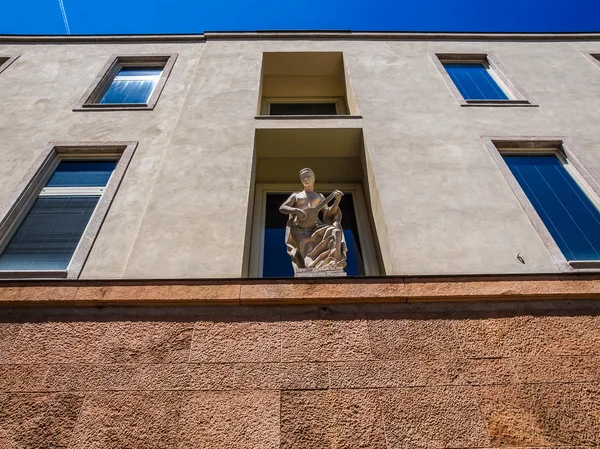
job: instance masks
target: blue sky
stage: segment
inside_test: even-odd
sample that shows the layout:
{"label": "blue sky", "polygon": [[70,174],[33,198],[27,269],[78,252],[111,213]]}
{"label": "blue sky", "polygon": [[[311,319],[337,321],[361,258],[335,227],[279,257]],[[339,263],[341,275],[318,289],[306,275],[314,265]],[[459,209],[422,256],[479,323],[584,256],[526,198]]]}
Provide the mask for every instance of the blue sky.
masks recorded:
{"label": "blue sky", "polygon": [[[200,33],[207,31],[234,31],[316,29],[368,31],[439,31],[540,32],[600,31],[600,0],[365,0],[311,0],[211,1],[189,0],[0,0],[0,34],[67,34],[67,23],[71,34],[160,34]],[[66,22],[61,10],[61,1],[64,7]]]}

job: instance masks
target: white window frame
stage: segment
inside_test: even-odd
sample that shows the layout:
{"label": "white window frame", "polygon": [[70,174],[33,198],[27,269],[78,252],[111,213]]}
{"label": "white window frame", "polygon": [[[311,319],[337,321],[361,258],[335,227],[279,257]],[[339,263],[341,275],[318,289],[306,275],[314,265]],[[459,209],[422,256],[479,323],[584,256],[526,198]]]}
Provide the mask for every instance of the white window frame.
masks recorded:
{"label": "white window frame", "polygon": [[[262,101],[261,109],[265,115],[271,116],[270,108],[271,104],[284,103],[293,103],[297,104],[306,103],[334,103],[336,108],[336,115],[348,115],[344,99],[343,97],[265,97]],[[327,117],[330,115],[309,115],[312,117]],[[303,117],[303,115],[290,115],[290,117]],[[278,115],[277,117],[288,117],[285,115]]]}
{"label": "white window frame", "polygon": [[[116,193],[135,150],[138,142],[50,142],[0,210],[0,254],[4,251],[14,234],[30,211],[39,196],[78,195],[83,196],[98,195],[99,199],[66,269],[62,270],[0,270],[0,279],[7,278],[13,279],[18,278],[57,278],[78,279],[93,244]],[[44,187],[62,160],[87,161],[110,160],[118,162],[105,187]]]}
{"label": "white window frame", "polygon": [[[265,212],[268,193],[282,193],[289,194],[300,191],[298,183],[282,184],[260,183],[255,186],[253,221],[250,256],[249,277],[254,278],[262,278],[264,258],[264,234],[266,218]],[[360,184],[318,183],[318,191],[332,191],[336,189],[352,194],[361,249],[366,276],[374,276],[379,275],[378,263],[370,224],[363,190]]]}

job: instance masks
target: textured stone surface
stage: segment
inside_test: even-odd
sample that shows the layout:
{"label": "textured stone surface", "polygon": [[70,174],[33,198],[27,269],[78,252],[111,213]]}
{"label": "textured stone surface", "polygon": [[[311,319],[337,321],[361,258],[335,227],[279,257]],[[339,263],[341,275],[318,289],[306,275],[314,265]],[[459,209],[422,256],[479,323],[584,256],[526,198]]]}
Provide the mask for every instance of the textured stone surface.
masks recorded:
{"label": "textured stone surface", "polygon": [[231,392],[206,392],[186,392],[181,411],[178,449],[192,449],[237,448],[244,449],[279,448],[279,425],[280,393],[271,391]]}
{"label": "textured stone surface", "polygon": [[432,448],[455,447],[490,447],[489,440],[479,407],[476,396],[470,387],[433,387],[431,388],[414,388],[386,389],[380,390],[380,398],[387,441],[389,446],[395,448]]}
{"label": "textured stone surface", "polygon": [[332,390],[328,391],[290,391],[282,392],[281,403],[281,448],[305,448],[309,449],[324,448],[386,448],[385,440],[376,390]]}
{"label": "textured stone surface", "polygon": [[181,400],[180,393],[174,392],[96,392],[87,394],[84,407],[78,420],[71,444],[71,448],[92,449],[134,448],[155,449],[172,448],[176,441],[179,410]]}
{"label": "textured stone surface", "polygon": [[48,371],[48,366],[42,365],[4,365],[0,364],[0,391],[42,391],[45,378]]}
{"label": "textured stone surface", "polygon": [[586,391],[586,384],[538,384],[536,385],[520,385],[477,387],[483,414],[493,446],[523,446],[576,445],[592,446],[598,443],[598,419],[600,407],[599,396],[592,397],[593,391]]}
{"label": "textured stone surface", "polygon": [[398,359],[412,357],[424,358],[429,357],[462,357],[461,344],[452,325],[452,320],[434,315],[420,314],[422,315],[374,315],[369,317],[368,328],[374,357],[378,359]]}
{"label": "textured stone surface", "polygon": [[459,315],[453,324],[460,338],[460,343],[466,355],[474,357],[487,357],[527,355],[589,355],[600,354],[600,316],[594,311],[584,312],[576,314],[563,313],[544,315],[525,315],[506,313],[495,313],[487,316],[479,314],[468,316]]}
{"label": "textured stone surface", "polygon": [[191,343],[194,324],[187,322],[127,321],[129,322],[111,322],[103,338],[101,351],[99,357],[100,363],[176,363],[187,362]]}
{"label": "textured stone surface", "polygon": [[230,363],[214,364],[209,364],[191,364],[187,367],[189,379],[189,388],[192,390],[230,390],[234,388],[234,364]]}
{"label": "textured stone surface", "polygon": [[84,399],[83,394],[29,393],[14,393],[12,394],[0,394],[0,445],[3,449],[48,448],[67,449]]}
{"label": "textured stone surface", "polygon": [[541,356],[539,357],[522,357],[514,358],[513,361],[519,380],[525,383],[566,382],[600,382],[600,356],[570,356],[548,357]]}
{"label": "textured stone surface", "polygon": [[362,360],[371,358],[371,353],[367,328],[367,322],[362,315],[341,315],[335,317],[322,319],[315,316],[307,316],[283,317],[281,324],[281,357],[283,362],[312,361]]}
{"label": "textured stone surface", "polygon": [[60,321],[25,323],[11,345],[6,350],[5,359],[6,363],[88,363],[96,361],[101,343],[106,327],[105,323],[89,321]]}
{"label": "textured stone surface", "polygon": [[195,325],[190,357],[190,361],[195,362],[276,362],[280,361],[279,338],[279,321],[275,318],[265,318],[260,321],[252,317],[246,318],[242,317],[230,318],[225,318],[221,320],[199,322]]}

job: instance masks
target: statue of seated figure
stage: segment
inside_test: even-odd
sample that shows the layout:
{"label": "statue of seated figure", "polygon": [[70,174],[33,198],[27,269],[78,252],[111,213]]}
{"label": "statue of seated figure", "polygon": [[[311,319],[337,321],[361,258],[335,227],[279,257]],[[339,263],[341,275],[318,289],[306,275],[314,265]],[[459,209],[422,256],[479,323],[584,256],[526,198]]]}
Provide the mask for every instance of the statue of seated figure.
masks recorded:
{"label": "statue of seated figure", "polygon": [[[286,241],[287,251],[291,258],[295,274],[299,269],[312,270],[342,271],[346,264],[346,255],[347,249],[343,231],[341,225],[342,214],[339,206],[343,193],[337,189],[326,198],[321,194],[314,191],[315,176],[313,171],[309,168],[304,168],[299,173],[301,181],[304,187],[303,191],[294,193],[280,206],[280,212],[289,215],[286,230]],[[322,209],[322,219],[318,215]],[[327,205],[334,199],[332,206]]]}

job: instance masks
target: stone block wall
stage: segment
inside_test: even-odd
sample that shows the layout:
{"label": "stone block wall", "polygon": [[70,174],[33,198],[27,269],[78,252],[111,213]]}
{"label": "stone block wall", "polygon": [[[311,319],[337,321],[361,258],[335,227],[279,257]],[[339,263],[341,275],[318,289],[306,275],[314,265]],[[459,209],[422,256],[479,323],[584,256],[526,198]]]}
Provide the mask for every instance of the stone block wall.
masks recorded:
{"label": "stone block wall", "polygon": [[5,309],[0,313],[0,448],[67,448],[71,449],[132,448],[466,448],[593,447],[600,445],[600,301],[547,301],[543,302],[412,304],[343,306],[184,307],[44,307]]}

